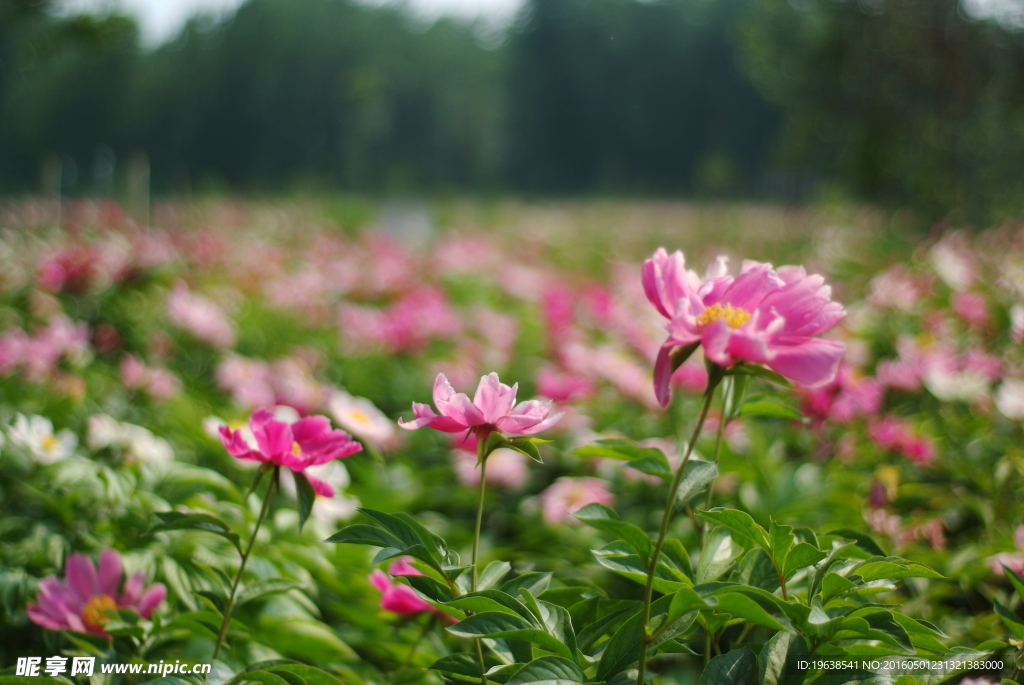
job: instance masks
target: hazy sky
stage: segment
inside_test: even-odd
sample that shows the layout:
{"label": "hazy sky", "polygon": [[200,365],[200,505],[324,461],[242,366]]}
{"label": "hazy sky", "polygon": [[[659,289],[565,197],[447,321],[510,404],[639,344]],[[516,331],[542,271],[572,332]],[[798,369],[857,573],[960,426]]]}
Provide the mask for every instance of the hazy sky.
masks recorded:
{"label": "hazy sky", "polygon": [[[245,0],[63,0],[60,4],[64,12],[72,13],[85,10],[100,11],[116,8],[134,15],[139,21],[143,39],[147,45],[157,45],[175,36],[189,18],[198,12],[211,13],[222,16],[235,10]],[[418,15],[431,18],[446,14],[469,18],[479,18],[493,24],[500,24],[510,20],[524,0],[362,0],[374,4],[397,4],[404,2]]]}
{"label": "hazy sky", "polygon": [[[199,12],[211,13],[222,16],[235,10],[245,0],[63,0],[64,10],[68,12],[117,8],[127,11],[139,19],[144,42],[149,45],[157,45],[173,37],[181,28],[189,17]],[[483,19],[492,25],[501,25],[511,19],[524,0],[362,0],[375,4],[395,4],[404,2],[418,15],[431,19],[444,14]],[[970,15],[977,17],[993,17],[1012,25],[1024,28],[1024,0],[962,0],[964,7]]]}

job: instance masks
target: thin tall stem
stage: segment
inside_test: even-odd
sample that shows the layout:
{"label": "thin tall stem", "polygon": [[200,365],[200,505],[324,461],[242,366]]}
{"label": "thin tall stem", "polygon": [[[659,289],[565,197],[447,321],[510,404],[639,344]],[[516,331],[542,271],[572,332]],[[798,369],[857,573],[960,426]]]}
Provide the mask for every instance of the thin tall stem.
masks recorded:
{"label": "thin tall stem", "polygon": [[229,625],[231,616],[233,612],[235,596],[249,557],[252,551],[260,528],[268,512],[271,498],[271,492],[279,475],[275,472],[267,489],[258,519],[246,549],[241,556],[241,562],[232,586],[230,594],[225,608],[224,617],[219,633],[211,661],[215,661],[223,644]]}
{"label": "thin tall stem", "polygon": [[643,685],[644,681],[647,653],[650,640],[648,635],[654,582],[657,565],[664,542],[676,505],[676,498],[687,466],[710,409],[712,401],[720,380],[712,376],[705,394],[704,403],[682,461],[671,483],[669,494],[658,537],[651,556],[644,598],[641,648],[640,650],[637,685]]}
{"label": "thin tall stem", "polygon": [[480,467],[480,481],[475,526],[472,553],[472,562],[471,591],[475,591],[478,579],[478,570],[477,566],[479,551],[479,543],[481,535],[482,520],[485,497],[486,483],[486,459],[485,452],[487,439],[483,436],[478,436],[478,460]]}
{"label": "thin tall stem", "polygon": [[[486,486],[486,459],[487,435],[478,434],[478,460],[480,467],[480,481],[472,553],[471,592],[475,592],[478,580],[478,567],[479,545],[481,534],[482,520]],[[482,685],[487,685],[486,668],[481,639],[476,639],[476,649],[481,672],[481,679]]]}
{"label": "thin tall stem", "polygon": [[[716,432],[716,440],[714,452],[714,463],[717,468],[720,459],[721,447],[723,441],[725,428],[728,422],[728,417],[726,413],[726,399],[723,397],[722,408],[722,413],[720,417],[718,428]],[[704,509],[707,510],[711,508],[713,493],[713,484],[709,484]],[[703,525],[699,530],[699,535],[702,547],[705,538],[707,527]]]}

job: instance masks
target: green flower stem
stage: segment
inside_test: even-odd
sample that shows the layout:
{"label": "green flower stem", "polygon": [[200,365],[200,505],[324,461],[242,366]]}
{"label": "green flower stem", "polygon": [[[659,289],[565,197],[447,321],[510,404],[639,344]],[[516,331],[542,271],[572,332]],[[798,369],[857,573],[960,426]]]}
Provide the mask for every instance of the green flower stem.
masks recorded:
{"label": "green flower stem", "polygon": [[[486,449],[489,436],[478,434],[478,461],[480,465],[480,482],[473,543],[472,552],[471,592],[475,592],[478,579],[478,559],[486,485]],[[486,668],[481,639],[475,640],[478,659],[480,664],[482,685],[487,685]]]}
{"label": "green flower stem", "polygon": [[279,475],[278,471],[279,467],[275,467],[275,471],[266,492],[259,516],[246,550],[241,556],[241,563],[233,583],[224,614],[224,618],[219,633],[211,661],[216,660],[227,633],[234,606],[234,599],[248,560],[254,546],[260,527],[268,512],[271,498],[271,492]]}
{"label": "green flower stem", "polygon": [[[723,397],[722,412],[716,434],[716,440],[714,454],[714,463],[717,468],[720,459],[721,447],[723,441],[725,428],[728,422],[728,418],[726,414],[726,402]],[[711,508],[713,493],[713,482],[708,488],[704,509],[707,510]],[[707,528],[705,524],[698,527],[699,537],[702,547],[706,536]]]}
{"label": "green flower stem", "polygon": [[487,441],[487,436],[478,436],[478,461],[480,465],[480,482],[472,552],[472,558],[471,591],[475,591],[478,579],[478,566],[479,544],[481,533],[486,484],[486,457],[485,453]]}
{"label": "green flower stem", "polygon": [[643,685],[648,647],[651,641],[648,634],[654,582],[657,565],[664,542],[676,505],[676,498],[687,466],[710,409],[716,390],[721,381],[721,374],[709,374],[709,384],[705,393],[704,403],[682,461],[671,483],[669,494],[658,537],[651,556],[644,597],[642,630],[643,636],[640,649],[637,685]]}

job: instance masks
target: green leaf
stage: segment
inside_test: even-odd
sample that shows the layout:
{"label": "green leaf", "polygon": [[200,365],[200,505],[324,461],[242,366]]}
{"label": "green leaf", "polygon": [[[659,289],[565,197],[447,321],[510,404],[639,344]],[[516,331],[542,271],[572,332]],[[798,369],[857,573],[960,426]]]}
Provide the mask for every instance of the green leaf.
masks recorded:
{"label": "green leaf", "polygon": [[773,617],[755,601],[746,595],[735,592],[725,592],[720,594],[716,593],[717,604],[716,609],[722,613],[727,613],[733,616],[755,624],[765,626],[777,630],[784,630],[788,628]]}
{"label": "green leaf", "polygon": [[1024,601],[1024,578],[1023,578],[1013,570],[1001,563],[1001,565],[1007,578],[1010,580],[1018,595]]}
{"label": "green leaf", "polygon": [[805,417],[796,409],[776,401],[768,399],[757,401],[744,404],[740,412],[739,416],[752,417],[757,417],[776,418],[790,420],[804,420]]}
{"label": "green leaf", "polygon": [[851,572],[861,576],[865,582],[883,579],[898,579],[910,577],[932,578],[941,579],[942,575],[922,564],[897,557],[890,557],[884,558],[872,557],[854,568]]}
{"label": "green leaf", "polygon": [[453,591],[445,584],[427,575],[408,575],[402,577],[408,584],[420,593],[433,601],[441,603],[449,602],[455,598]]}
{"label": "green leaf", "polygon": [[447,606],[475,613],[482,613],[488,611],[497,611],[519,616],[539,627],[543,626],[532,612],[517,599],[501,591],[495,590],[485,590],[468,594],[444,603]]}
{"label": "green leaf", "polygon": [[786,579],[791,578],[794,572],[798,570],[818,563],[827,557],[826,553],[805,542],[800,542],[790,551],[785,563],[783,574]]}
{"label": "green leaf", "polygon": [[416,556],[411,550],[417,546],[422,547],[426,553],[424,561],[435,564],[439,567],[443,559],[434,536],[406,513],[394,515],[368,508],[359,508],[359,512],[373,519],[381,526],[403,543],[408,554]]}
{"label": "green leaf", "polygon": [[507,448],[512,449],[521,453],[540,463],[544,463],[542,457],[537,447],[537,441],[530,438],[515,438],[506,442],[503,446]]}
{"label": "green leaf", "polygon": [[626,670],[638,660],[640,643],[643,636],[643,630],[642,626],[643,618],[642,611],[638,608],[634,614],[620,625],[608,641],[599,661],[596,677],[597,681],[608,680],[613,676]]}
{"label": "green leaf", "polygon": [[828,535],[849,539],[854,541],[856,546],[872,555],[884,557],[885,553],[881,548],[871,537],[852,529],[844,529],[833,530]]}
{"label": "green leaf", "polygon": [[325,540],[325,542],[330,542],[348,544],[362,544],[385,548],[396,549],[400,555],[406,547],[403,541],[384,529],[365,524],[355,524],[346,527]]}
{"label": "green leaf", "polygon": [[644,457],[630,461],[625,466],[639,471],[646,474],[655,476],[669,482],[673,478],[674,473],[668,461],[663,455],[660,454],[656,457]]}
{"label": "green leaf", "polygon": [[786,559],[796,542],[792,527],[787,525],[780,525],[771,520],[769,532],[770,548],[770,553],[776,567],[783,576],[788,578],[788,574],[784,573],[783,570],[786,566]]}
{"label": "green leaf", "polygon": [[552,573],[530,572],[522,574],[511,580],[504,583],[499,589],[502,592],[513,597],[518,597],[520,588],[526,588],[535,596],[542,594],[549,587]]}
{"label": "green leaf", "polygon": [[840,631],[834,639],[842,639],[842,631],[852,631],[870,639],[881,640],[899,648],[905,653],[913,653],[914,649],[906,630],[897,622],[889,611],[877,608],[869,608],[864,610],[860,610],[846,617],[841,624]]}
{"label": "green leaf", "polygon": [[667,615],[666,621],[673,621],[677,619],[690,611],[705,609],[714,608],[717,603],[716,598],[710,598],[710,602],[691,588],[683,588],[672,595],[672,597]]}
{"label": "green leaf", "polygon": [[855,583],[846,578],[835,573],[827,573],[822,582],[822,599],[825,604],[832,599],[840,596],[844,593],[857,587]]}
{"label": "green leaf", "polygon": [[598,529],[620,537],[636,550],[645,562],[649,561],[653,546],[647,534],[638,527],[633,524],[619,520],[615,511],[608,506],[598,503],[590,503],[573,514],[577,518]]}
{"label": "green leaf", "polygon": [[[57,678],[45,676],[0,676],[0,685],[68,685],[68,681]],[[40,666],[40,673],[45,666],[45,659]]]}
{"label": "green leaf", "polygon": [[[646,585],[650,568],[626,542],[613,542],[600,549],[592,551],[599,564],[641,585]],[[663,594],[669,594],[683,587],[692,586],[690,578],[665,555],[660,555],[655,571],[654,589]]]}
{"label": "green leaf", "polygon": [[587,679],[578,666],[569,660],[556,656],[543,656],[531,662],[522,668],[508,681],[507,685],[568,685],[572,683],[584,683]]}
{"label": "green leaf", "polygon": [[476,655],[465,652],[446,655],[427,668],[460,679],[467,679],[480,682],[480,665]]}
{"label": "green leaf", "polygon": [[781,375],[762,366],[754,366],[746,364],[738,364],[729,370],[729,375],[745,375],[766,380],[774,384],[790,389],[794,387],[790,382]]}
{"label": "green leaf", "polygon": [[1024,622],[1013,612],[997,600],[993,600],[993,603],[995,612],[1010,631],[1019,640],[1024,638]]}
{"label": "green leaf", "polygon": [[283,593],[300,587],[299,583],[281,578],[268,578],[256,582],[245,587],[238,595],[236,601],[236,606],[240,606],[246,603],[268,595]]}
{"label": "green leaf", "polygon": [[758,656],[758,668],[761,685],[803,685],[806,668],[798,668],[798,662],[809,660],[809,650],[803,635],[786,632],[777,632],[765,645]]}
{"label": "green leaf", "polygon": [[605,615],[587,623],[585,627],[577,634],[579,647],[582,651],[587,652],[599,638],[603,636],[609,629],[628,614],[637,610],[635,604],[611,612]]}
{"label": "green leaf", "polygon": [[264,669],[278,674],[289,673],[299,676],[308,685],[345,685],[344,682],[332,675],[316,667],[298,663],[291,663],[266,668]]}
{"label": "green leaf", "polygon": [[299,511],[299,528],[300,532],[311,513],[316,495],[315,491],[304,473],[292,471],[294,478],[296,487]]}
{"label": "green leaf", "polygon": [[675,538],[669,538],[664,541],[662,549],[662,554],[665,558],[666,562],[671,562],[671,565],[692,580],[693,574],[692,563],[689,554],[681,542]]}
{"label": "green leaf", "polygon": [[667,465],[667,459],[662,451],[656,448],[642,446],[630,441],[618,439],[603,439],[591,444],[576,449],[573,453],[579,456],[609,458],[628,461],[644,458],[663,459]]}
{"label": "green leaf", "polygon": [[749,377],[745,375],[730,376],[725,380],[726,386],[724,391],[725,401],[723,412],[726,417],[727,422],[733,420],[737,416],[739,411],[743,404],[743,400],[748,383]]}
{"label": "green leaf", "polygon": [[567,646],[544,630],[539,629],[523,618],[502,612],[492,611],[475,614],[458,623],[447,628],[448,632],[459,637],[474,638],[488,637],[493,638],[510,638],[528,641],[546,650],[566,657],[570,659],[574,657]]}
{"label": "green leaf", "polygon": [[687,466],[677,494],[677,503],[684,504],[694,496],[705,490],[718,474],[717,465],[713,462],[707,462],[691,459]]}
{"label": "green leaf", "polygon": [[487,590],[492,588],[503,579],[511,569],[510,563],[505,561],[493,561],[484,570],[478,579],[477,586],[477,590]]}
{"label": "green leaf", "polygon": [[745,512],[733,509],[715,508],[710,510],[698,512],[698,516],[727,529],[734,534],[748,538],[758,546],[770,553],[770,547],[767,531],[753,520],[751,516]]}
{"label": "green leaf", "polygon": [[714,658],[707,665],[699,680],[699,685],[757,685],[758,671],[757,659],[754,654],[748,647],[745,646]]}
{"label": "green leaf", "polygon": [[781,587],[780,580],[774,564],[767,552],[760,548],[755,548],[746,552],[740,560],[735,571],[730,578],[731,581],[760,588],[773,592]]}
{"label": "green leaf", "polygon": [[244,681],[260,682],[266,685],[289,685],[289,682],[279,675],[269,671],[261,670],[246,672]]}
{"label": "green leaf", "polygon": [[159,512],[154,515],[161,521],[150,529],[149,533],[177,530],[196,530],[209,532],[224,538],[231,542],[238,551],[242,553],[239,536],[233,532],[222,520],[210,514],[202,513],[185,513],[173,511],[169,512]]}
{"label": "green leaf", "polygon": [[695,575],[696,582],[701,583],[715,580],[727,571],[744,552],[744,548],[732,540],[731,533],[723,528],[717,528],[711,532],[702,549]]}

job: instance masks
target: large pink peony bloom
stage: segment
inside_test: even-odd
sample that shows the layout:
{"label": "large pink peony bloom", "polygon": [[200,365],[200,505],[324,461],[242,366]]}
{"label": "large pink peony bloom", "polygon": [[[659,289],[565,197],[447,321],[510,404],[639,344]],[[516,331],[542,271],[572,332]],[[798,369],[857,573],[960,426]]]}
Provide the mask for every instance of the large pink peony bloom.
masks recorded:
{"label": "large pink peony bloom", "polygon": [[157,583],[144,590],[144,574],[140,572],[132,576],[125,582],[123,592],[120,591],[123,572],[120,554],[113,550],[105,548],[100,554],[98,571],[91,559],[82,554],[73,554],[66,562],[64,582],[52,576],[41,580],[38,602],[27,606],[28,617],[35,623],[50,630],[69,630],[109,637],[103,628],[112,617],[111,613],[118,609],[131,609],[147,620],[166,595],[165,585]]}
{"label": "large pink peony bloom", "polygon": [[735,278],[727,274],[727,259],[719,257],[702,280],[695,272],[686,270],[684,256],[678,250],[670,256],[662,247],[643,264],[642,279],[646,297],[669,322],[666,328],[670,336],[659,351],[655,367],[655,391],[660,405],[666,406],[670,398],[670,381],[673,370],[672,354],[676,349],[702,345],[705,357],[719,366],[729,367],[741,362],[762,364],[803,386],[814,387],[827,383],[834,378],[846,346],[842,343],[813,337],[831,329],[845,314],[843,306],[831,301],[831,289],[820,275],[808,275],[802,267],[785,266],[776,270],[768,263],[744,262],[741,274]]}
{"label": "large pink peony bloom", "polygon": [[[268,408],[257,410],[250,418],[250,428],[256,445],[251,445],[242,430],[233,430],[228,426],[221,426],[219,430],[222,443],[229,454],[239,459],[256,461],[287,467],[297,473],[303,473],[307,468],[349,456],[362,450],[362,446],[343,430],[332,430],[329,418],[322,416],[309,416],[291,423],[277,419]],[[318,495],[334,497],[334,490],[328,483],[305,474]]]}
{"label": "large pink peony bloom", "polygon": [[516,405],[517,384],[510,387],[500,382],[497,373],[492,373],[482,377],[472,400],[465,394],[455,392],[443,373],[438,375],[435,381],[433,393],[434,403],[440,414],[435,413],[427,404],[413,403],[414,420],[406,423],[399,419],[399,426],[410,430],[428,426],[436,430],[453,433],[473,430],[484,437],[495,431],[521,435],[534,434],[551,427],[561,419],[563,412],[555,412],[553,404],[547,401],[532,400]]}

